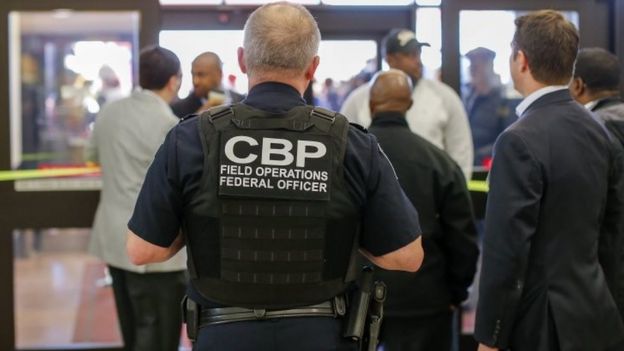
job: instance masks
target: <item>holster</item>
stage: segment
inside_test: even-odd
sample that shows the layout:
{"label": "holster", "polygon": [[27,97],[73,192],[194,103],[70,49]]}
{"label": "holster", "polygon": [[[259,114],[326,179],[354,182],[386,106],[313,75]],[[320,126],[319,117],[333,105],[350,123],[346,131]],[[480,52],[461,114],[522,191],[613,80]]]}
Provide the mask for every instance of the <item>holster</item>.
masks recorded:
{"label": "holster", "polygon": [[383,319],[383,307],[386,297],[386,285],[382,282],[376,281],[374,284],[373,295],[370,308],[369,309],[369,321],[368,344],[368,351],[376,351],[379,338],[380,329]]}
{"label": "holster", "polygon": [[364,335],[367,315],[370,302],[373,283],[373,271],[371,267],[367,266],[363,268],[357,290],[353,292],[352,296],[349,302],[349,311],[345,320],[343,335],[345,338],[349,338],[360,343]]}
{"label": "holster", "polygon": [[186,295],[183,299],[181,304],[183,320],[186,326],[187,335],[190,341],[195,342],[198,334],[200,318],[199,305],[194,301],[187,296]]}

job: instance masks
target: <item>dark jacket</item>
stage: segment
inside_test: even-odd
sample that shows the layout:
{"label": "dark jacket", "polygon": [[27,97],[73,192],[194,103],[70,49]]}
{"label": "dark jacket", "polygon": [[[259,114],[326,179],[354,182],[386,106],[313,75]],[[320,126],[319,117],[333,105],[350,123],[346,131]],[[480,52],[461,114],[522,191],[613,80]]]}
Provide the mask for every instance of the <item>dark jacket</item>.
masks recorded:
{"label": "dark jacket", "polygon": [[624,220],[624,176],[622,172],[622,152],[614,147],[603,128],[587,110],[572,100],[567,90],[560,90],[545,95],[531,104],[518,121],[501,134],[496,144],[486,211],[486,227],[483,245],[483,256],[476,324],[475,337],[479,342],[502,349],[534,351],[558,350],[565,351],[602,351],[624,339],[624,329],[612,296],[608,290],[604,272],[599,263],[599,235],[619,240]]}
{"label": "dark jacket", "polygon": [[459,305],[467,296],[467,289],[473,281],[478,255],[478,250],[470,197],[461,169],[447,154],[421,137],[411,132],[403,115],[399,113],[387,112],[376,115],[369,130],[375,136],[394,167],[400,184],[412,203],[418,210],[423,232],[423,247],[426,254],[421,269],[416,273],[389,271],[376,268],[377,276],[387,284],[389,295],[385,305],[387,316],[422,316],[448,311],[451,305]]}
{"label": "dark jacket", "polygon": [[203,104],[202,99],[198,97],[192,91],[186,98],[177,100],[171,104],[171,108],[174,114],[179,118],[185,117],[187,115],[196,113]]}
{"label": "dark jacket", "polygon": [[624,145],[624,102],[617,96],[601,99],[591,110],[593,112],[602,120],[609,131]]}
{"label": "dark jacket", "polygon": [[[190,92],[186,98],[177,100],[171,104],[172,111],[177,117],[181,118],[186,116],[192,114],[196,113],[204,103],[203,99],[195,95],[194,92]],[[244,96],[228,89],[225,93],[227,97],[226,103],[236,103],[242,101],[244,98]]]}
{"label": "dark jacket", "polygon": [[517,117],[514,111],[518,101],[507,98],[504,93],[503,87],[495,87],[487,95],[479,95],[474,89],[470,88],[464,103],[467,110],[473,139],[474,155],[474,166],[484,166],[484,163],[491,158],[494,143],[499,134],[515,121]]}
{"label": "dark jacket", "polygon": [[[607,282],[620,312],[620,316],[624,319],[624,254],[624,242],[620,237],[624,237],[624,232],[621,232],[617,238],[603,237],[600,243],[600,259],[607,278]],[[601,99],[591,110],[604,122],[606,127],[617,140],[624,146],[624,103],[619,96]],[[619,247],[613,246],[617,242],[621,243]]]}

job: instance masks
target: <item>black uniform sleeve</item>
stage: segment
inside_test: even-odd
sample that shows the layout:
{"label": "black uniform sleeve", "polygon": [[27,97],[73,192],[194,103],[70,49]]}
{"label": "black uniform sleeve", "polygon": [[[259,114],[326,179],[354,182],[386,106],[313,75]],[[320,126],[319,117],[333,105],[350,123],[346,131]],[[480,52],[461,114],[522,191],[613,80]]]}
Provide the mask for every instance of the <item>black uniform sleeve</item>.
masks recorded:
{"label": "black uniform sleeve", "polygon": [[471,200],[461,168],[453,162],[443,191],[439,213],[439,221],[444,238],[439,242],[447,262],[446,268],[448,283],[451,293],[451,301],[454,305],[458,305],[468,297],[468,289],[474,278],[479,252]]}
{"label": "black uniform sleeve", "polygon": [[357,150],[357,156],[361,161],[359,170],[363,176],[362,182],[363,186],[362,193],[363,197],[362,212],[362,232],[360,246],[375,256],[380,256],[396,250],[410,243],[419,237],[421,233],[417,212],[403,191],[398,181],[392,165],[381,149],[374,136],[359,132],[361,136],[350,141],[351,145],[348,149]]}
{"label": "black uniform sleeve", "polygon": [[167,136],[163,144],[156,153],[155,158],[148,170],[132,216],[128,224],[129,229],[146,241],[159,246],[166,247],[170,246],[179,233],[181,220],[182,198],[178,184],[177,165],[176,128],[173,128]]}

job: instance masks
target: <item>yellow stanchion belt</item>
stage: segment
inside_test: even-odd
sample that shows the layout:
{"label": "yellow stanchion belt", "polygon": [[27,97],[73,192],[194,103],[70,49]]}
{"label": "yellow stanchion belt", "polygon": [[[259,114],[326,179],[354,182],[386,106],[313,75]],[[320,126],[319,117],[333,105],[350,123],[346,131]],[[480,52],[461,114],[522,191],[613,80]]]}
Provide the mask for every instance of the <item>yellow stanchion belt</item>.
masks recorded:
{"label": "yellow stanchion belt", "polygon": [[468,187],[469,191],[476,192],[483,192],[487,193],[489,190],[489,186],[487,182],[488,181],[476,180],[470,180],[468,183]]}
{"label": "yellow stanchion belt", "polygon": [[[100,167],[91,166],[89,167],[81,167],[59,168],[35,170],[24,170],[0,171],[0,181],[10,181],[28,179],[35,179],[57,177],[78,176],[96,173],[100,171]],[[488,192],[489,188],[487,181],[472,180],[468,182],[468,190],[475,192]]]}
{"label": "yellow stanchion belt", "polygon": [[4,171],[0,171],[0,181],[10,181],[30,179],[34,179],[58,177],[78,176],[92,174],[100,172],[100,167],[69,167],[67,168],[37,169],[33,170],[22,170]]}

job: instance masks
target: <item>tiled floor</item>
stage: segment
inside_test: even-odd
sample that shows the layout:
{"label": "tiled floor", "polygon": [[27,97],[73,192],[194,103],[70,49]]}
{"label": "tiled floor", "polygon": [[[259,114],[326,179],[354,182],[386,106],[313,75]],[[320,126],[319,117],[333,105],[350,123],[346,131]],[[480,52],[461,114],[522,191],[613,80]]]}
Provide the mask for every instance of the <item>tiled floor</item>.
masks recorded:
{"label": "tiled floor", "polygon": [[95,258],[86,254],[85,244],[88,239],[88,231],[80,230],[59,231],[49,230],[42,232],[38,240],[33,232],[22,232],[16,235],[16,251],[20,256],[15,258],[15,282],[16,344],[18,348],[61,346],[89,343],[112,345],[121,345],[112,293],[110,286],[98,286],[97,282],[104,277],[104,265]]}
{"label": "tiled floor", "polygon": [[[106,282],[105,264],[86,253],[90,230],[80,229],[67,229],[63,230],[49,229],[37,233],[31,230],[16,231],[14,235],[15,269],[15,279],[16,345],[18,349],[29,348],[80,348],[118,346],[122,344],[115,308],[114,299],[110,282]],[[185,337],[179,350],[190,350],[190,343]]]}

